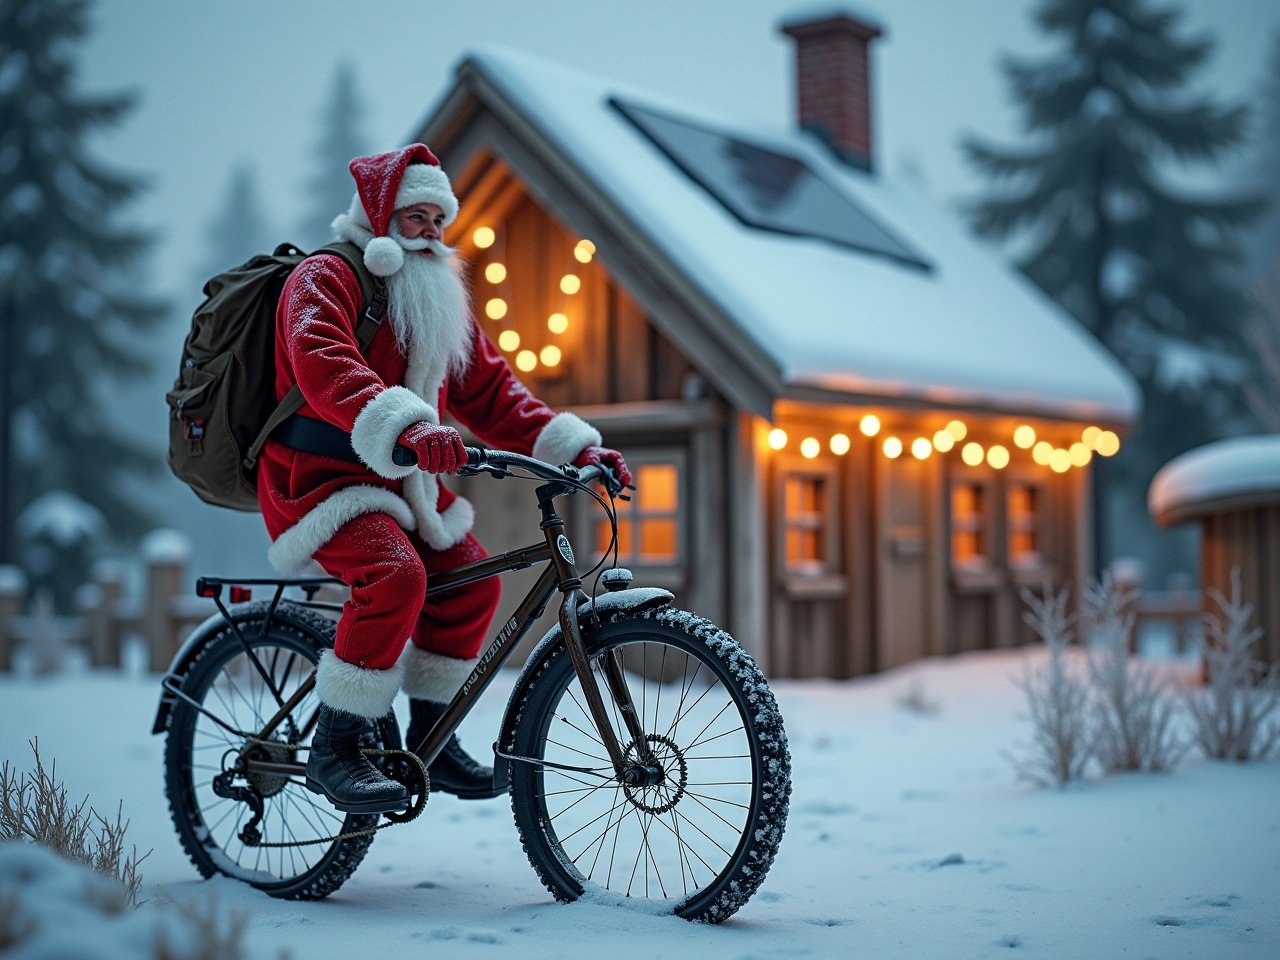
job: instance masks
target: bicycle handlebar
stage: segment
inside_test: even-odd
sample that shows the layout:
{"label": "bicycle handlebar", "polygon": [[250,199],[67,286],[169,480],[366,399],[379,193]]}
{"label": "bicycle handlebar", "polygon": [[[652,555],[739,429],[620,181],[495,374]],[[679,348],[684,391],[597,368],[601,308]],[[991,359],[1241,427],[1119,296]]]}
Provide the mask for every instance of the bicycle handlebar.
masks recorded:
{"label": "bicycle handlebar", "polygon": [[[468,458],[464,468],[478,469],[486,465],[520,467],[542,479],[552,481],[569,479],[584,483],[599,480],[616,493],[623,489],[608,466],[599,465],[577,468],[565,465],[569,469],[509,451],[466,446]],[[393,450],[392,459],[399,466],[417,465],[417,456],[411,448],[398,444]],[[567,470],[573,470],[572,476]]]}

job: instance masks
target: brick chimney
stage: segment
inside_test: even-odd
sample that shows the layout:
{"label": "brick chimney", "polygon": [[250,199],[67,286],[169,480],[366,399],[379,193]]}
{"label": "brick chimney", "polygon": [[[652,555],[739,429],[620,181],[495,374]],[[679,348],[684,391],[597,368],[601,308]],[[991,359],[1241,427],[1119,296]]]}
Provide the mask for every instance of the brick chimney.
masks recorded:
{"label": "brick chimney", "polygon": [[846,162],[869,171],[873,166],[869,63],[869,44],[883,31],[865,18],[846,10],[836,10],[825,14],[784,22],[780,30],[795,40],[798,119],[801,128],[817,133]]}

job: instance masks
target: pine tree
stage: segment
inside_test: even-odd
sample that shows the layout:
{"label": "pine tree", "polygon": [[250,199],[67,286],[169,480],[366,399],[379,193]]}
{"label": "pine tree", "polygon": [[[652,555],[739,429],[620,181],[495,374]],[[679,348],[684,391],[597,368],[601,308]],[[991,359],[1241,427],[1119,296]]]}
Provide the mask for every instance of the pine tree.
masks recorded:
{"label": "pine tree", "polygon": [[254,169],[246,162],[233,167],[225,196],[208,228],[208,255],[204,267],[198,271],[199,283],[261,252],[273,249],[277,243],[263,213]]}
{"label": "pine tree", "polygon": [[364,107],[358,91],[355,69],[351,64],[342,64],[337,69],[328,99],[321,113],[322,133],[315,147],[315,174],[306,182],[308,210],[299,227],[299,243],[308,250],[329,242],[333,238],[330,223],[335,216],[347,209],[356,188],[347,167],[351,159],[368,153],[360,122]]}
{"label": "pine tree", "polygon": [[1249,279],[1255,283],[1261,278],[1280,281],[1280,30],[1272,34],[1267,71],[1259,91],[1260,116],[1255,141],[1256,145],[1254,161],[1257,187],[1268,202],[1267,210],[1250,238]]}
{"label": "pine tree", "polygon": [[[1173,183],[1173,176],[1213,163],[1244,139],[1246,111],[1190,94],[1185,88],[1213,50],[1209,38],[1180,36],[1180,9],[1154,7],[1148,0],[1041,0],[1034,16],[1041,29],[1061,42],[1062,50],[1040,61],[1009,58],[1002,64],[1030,140],[1026,148],[1006,149],[967,138],[962,146],[970,162],[995,183],[991,193],[971,208],[977,232],[996,239],[1020,238],[1022,270],[1101,341],[1137,378],[1145,399],[1138,429],[1114,463],[1098,466],[1097,480],[1106,485],[1112,520],[1138,521],[1125,535],[1128,550],[1144,539],[1156,572],[1168,572],[1169,556],[1151,546],[1144,494],[1154,471],[1176,454],[1214,438],[1242,406],[1243,350],[1241,330],[1249,303],[1238,281],[1239,232],[1261,209],[1253,196],[1207,197]],[[1099,558],[1108,559],[1108,543],[1100,542]]]}
{"label": "pine tree", "polygon": [[[0,0],[0,562],[18,558],[14,518],[30,503],[57,491],[85,517],[100,512],[117,541],[132,536],[149,526],[147,511],[127,491],[128,480],[159,471],[159,461],[143,446],[121,436],[112,425],[110,379],[139,377],[147,371],[141,337],[161,322],[165,309],[142,291],[136,277],[148,243],[141,231],[120,224],[120,214],[142,187],[141,179],[109,170],[89,153],[86,141],[91,131],[119,123],[133,104],[129,94],[87,96],[76,90],[76,44],[86,36],[87,0]],[[66,511],[53,511],[49,519],[56,522]]]}

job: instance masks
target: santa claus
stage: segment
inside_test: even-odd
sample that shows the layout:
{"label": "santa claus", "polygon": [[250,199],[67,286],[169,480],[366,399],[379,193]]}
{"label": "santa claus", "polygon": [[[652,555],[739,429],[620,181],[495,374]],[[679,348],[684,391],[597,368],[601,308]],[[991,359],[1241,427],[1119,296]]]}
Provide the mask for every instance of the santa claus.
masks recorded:
{"label": "santa claus", "polygon": [[[448,178],[427,146],[415,144],[390,153],[354,159],[349,166],[358,188],[349,210],[332,222],[337,235],[361,247],[368,271],[386,281],[387,318],[362,353],[354,333],[364,308],[359,280],[340,257],[324,254],[305,259],[287,280],[276,315],[276,399],[298,385],[306,404],[263,449],[257,491],[272,543],[269,559],[285,575],[298,575],[314,562],[350,587],[331,651],[324,651],[315,674],[320,713],[307,764],[307,785],[342,810],[369,813],[403,809],[406,789],[381,774],[360,752],[358,741],[367,720],[385,715],[402,687],[411,699],[410,745],[425,735],[472,669],[498,600],[499,586],[493,577],[424,599],[430,575],[487,555],[472,534],[473,508],[438,481],[467,461],[459,432],[441,423],[446,410],[490,446],[522,452],[552,463],[606,463],[631,482],[621,454],[601,447],[600,433],[572,413],[555,413],[520,383],[471,315],[456,261],[441,235],[459,209]],[[432,787],[471,799],[497,795],[492,770],[475,762],[453,738],[429,768]],[[417,465],[399,466],[392,458],[398,444],[415,451]]]}

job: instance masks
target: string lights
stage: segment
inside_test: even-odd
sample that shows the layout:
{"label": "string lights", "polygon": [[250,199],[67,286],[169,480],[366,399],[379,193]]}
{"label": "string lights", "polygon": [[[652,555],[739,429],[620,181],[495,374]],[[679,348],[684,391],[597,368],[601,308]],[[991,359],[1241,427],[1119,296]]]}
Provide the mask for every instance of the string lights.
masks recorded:
{"label": "string lights", "polygon": [[[995,470],[1007,469],[1019,456],[1026,456],[1036,464],[1059,473],[1089,465],[1095,456],[1109,457],[1119,451],[1120,442],[1117,434],[1094,425],[1083,428],[1079,439],[1058,445],[1040,436],[1036,428],[1024,422],[1013,428],[1006,443],[997,442],[983,443],[966,439],[969,435],[969,425],[958,419],[954,419],[930,435],[918,436],[908,440],[894,435],[884,436],[877,446],[887,459],[897,459],[908,453],[918,461],[926,460],[935,453],[944,454],[955,451],[961,461],[971,467],[986,466]],[[858,433],[868,438],[881,436],[883,421],[875,413],[867,413],[856,419]],[[826,448],[837,457],[843,457],[851,451],[853,443],[848,432],[834,432],[826,440]],[[817,458],[823,450],[823,438],[812,434],[804,436],[798,447],[800,455],[809,460]],[[786,428],[774,427],[766,434],[769,449],[780,451],[787,447],[790,439]]]}
{"label": "string lights", "polygon": [[[493,288],[484,299],[484,313],[491,321],[503,321],[510,313],[510,298],[504,286],[510,278],[510,272],[499,251],[493,249],[500,239],[498,233],[490,226],[480,226],[473,231],[471,239],[477,249],[491,251],[495,256],[483,269],[483,278]],[[509,327],[499,331],[497,342],[500,349],[511,356],[516,368],[523,373],[531,372],[540,367],[557,368],[565,358],[563,348],[555,343],[547,343],[537,349],[525,342],[518,331]],[[571,250],[575,265],[563,274],[558,283],[558,288],[565,297],[573,297],[582,291],[583,281],[577,266],[591,263],[596,253],[596,246],[591,240],[580,239]],[[554,311],[547,316],[546,329],[554,337],[562,336],[570,329],[569,315],[563,311]]]}

